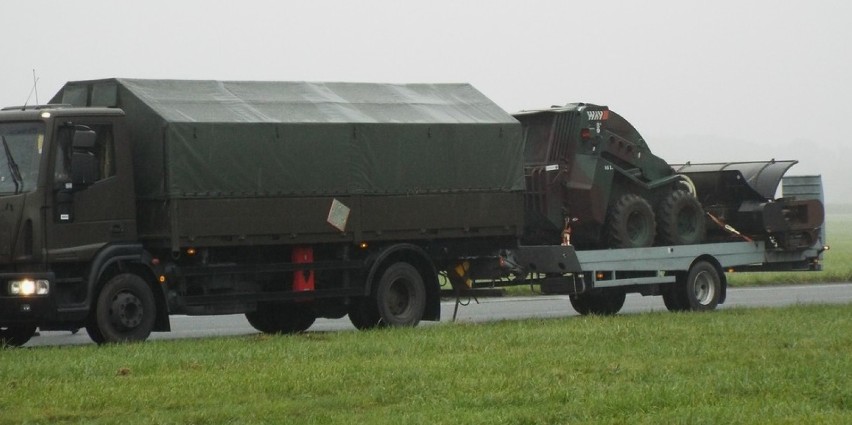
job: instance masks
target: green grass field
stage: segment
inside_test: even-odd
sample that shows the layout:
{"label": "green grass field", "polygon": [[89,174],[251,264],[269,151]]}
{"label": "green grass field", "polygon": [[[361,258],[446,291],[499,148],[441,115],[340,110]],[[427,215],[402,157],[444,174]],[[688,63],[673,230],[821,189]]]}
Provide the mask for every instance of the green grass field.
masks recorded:
{"label": "green grass field", "polygon": [[313,333],[293,336],[256,336],[149,342],[135,345],[85,346],[0,350],[0,423],[183,423],[206,424],[237,423],[505,424],[764,423],[852,423],[852,315],[849,306],[802,306],[779,309],[728,310],[702,314],[653,313],[637,315],[500,322],[488,324],[448,324],[416,329],[395,329],[366,332]]}
{"label": "green grass field", "polygon": [[[293,423],[460,424],[789,423],[852,424],[852,305],[798,306],[780,309],[733,309],[704,314],[667,313],[504,322],[488,324],[445,324],[426,328],[275,336],[257,336],[150,342],[134,345],[51,347],[0,350],[0,424],[37,423]],[[831,250],[825,254],[825,271],[813,273],[748,273],[728,275],[732,285],[749,285],[852,280],[852,215],[830,215],[827,226]]]}

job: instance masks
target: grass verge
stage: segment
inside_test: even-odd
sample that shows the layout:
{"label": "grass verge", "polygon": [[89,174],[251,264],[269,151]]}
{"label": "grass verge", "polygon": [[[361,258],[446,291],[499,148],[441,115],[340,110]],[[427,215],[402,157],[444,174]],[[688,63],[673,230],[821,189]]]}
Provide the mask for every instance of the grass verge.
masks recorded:
{"label": "grass verge", "polygon": [[313,333],[295,336],[265,336],[153,342],[102,347],[90,346],[0,350],[0,423],[373,423],[377,424],[424,423],[530,423],[852,423],[852,305],[838,306],[801,306],[779,309],[726,310],[705,314],[654,313],[638,315],[444,325],[418,329],[398,329],[367,332]]}

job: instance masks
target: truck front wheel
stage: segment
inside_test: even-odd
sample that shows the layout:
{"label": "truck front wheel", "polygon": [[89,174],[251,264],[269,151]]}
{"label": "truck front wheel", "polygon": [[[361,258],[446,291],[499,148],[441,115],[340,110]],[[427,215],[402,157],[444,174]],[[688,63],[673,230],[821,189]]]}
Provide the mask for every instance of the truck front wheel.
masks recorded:
{"label": "truck front wheel", "polygon": [[36,330],[36,326],[24,325],[18,325],[16,326],[0,327],[0,349],[4,346],[11,346],[16,347],[21,346],[30,340],[35,334]]}
{"label": "truck front wheel", "polygon": [[105,343],[143,341],[149,336],[153,329],[156,316],[156,305],[151,288],[142,278],[134,274],[124,273],[113,277],[104,284],[97,298],[94,314],[86,327],[87,331],[94,341],[100,344]]}

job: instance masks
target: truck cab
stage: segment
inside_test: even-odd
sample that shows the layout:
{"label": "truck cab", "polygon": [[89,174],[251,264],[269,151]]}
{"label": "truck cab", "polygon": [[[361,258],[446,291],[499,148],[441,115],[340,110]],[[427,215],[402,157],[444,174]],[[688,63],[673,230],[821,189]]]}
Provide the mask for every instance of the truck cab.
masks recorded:
{"label": "truck cab", "polygon": [[48,329],[54,324],[84,323],[91,302],[90,271],[94,258],[112,247],[135,244],[136,222],[132,166],[123,120],[124,114],[120,109],[96,108],[72,108],[50,105],[34,107],[7,108],[0,112],[0,141],[3,147],[0,162],[0,337],[15,343],[15,339],[28,338],[37,326]]}

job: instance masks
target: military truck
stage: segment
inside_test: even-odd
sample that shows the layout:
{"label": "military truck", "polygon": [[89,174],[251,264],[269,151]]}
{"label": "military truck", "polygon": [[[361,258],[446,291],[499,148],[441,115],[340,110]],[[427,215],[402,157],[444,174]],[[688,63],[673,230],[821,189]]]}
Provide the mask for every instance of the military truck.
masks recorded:
{"label": "military truck", "polygon": [[[719,187],[744,176],[742,172],[689,167],[679,171],[646,152],[646,146],[618,129],[630,125],[605,107],[579,105],[512,116],[467,84],[390,84],[107,79],[66,83],[49,105],[5,108],[0,114],[4,160],[0,162],[0,340],[9,345],[23,345],[36,331],[84,328],[97,343],[145,340],[153,331],[168,331],[171,314],[208,315],[244,313],[250,324],[264,333],[304,332],[319,317],[348,317],[355,327],[406,326],[440,318],[441,282],[449,282],[456,296],[472,293],[485,281],[505,285],[539,283],[550,292],[571,294],[571,302],[580,313],[615,313],[629,291],[662,296],[670,310],[709,310],[725,300],[725,269],[819,269],[824,236],[805,240],[821,230],[820,187],[789,201],[717,192],[702,204],[700,186]],[[655,206],[675,196],[689,199],[693,209],[681,215],[700,230],[700,239],[678,241],[640,226],[649,217],[627,212],[618,219],[610,209],[623,208],[625,196]],[[744,222],[750,235],[732,236],[730,229],[704,239],[705,211],[714,211],[722,229]],[[633,143],[634,153],[619,154],[608,147],[609,140]],[[610,221],[622,220],[623,240],[647,238],[645,242],[622,244]],[[571,226],[576,226],[580,250],[569,244]],[[577,118],[570,126],[554,127],[567,114]],[[767,215],[772,215],[776,229],[763,226]]]}

